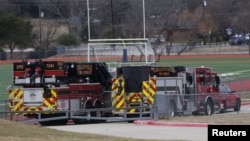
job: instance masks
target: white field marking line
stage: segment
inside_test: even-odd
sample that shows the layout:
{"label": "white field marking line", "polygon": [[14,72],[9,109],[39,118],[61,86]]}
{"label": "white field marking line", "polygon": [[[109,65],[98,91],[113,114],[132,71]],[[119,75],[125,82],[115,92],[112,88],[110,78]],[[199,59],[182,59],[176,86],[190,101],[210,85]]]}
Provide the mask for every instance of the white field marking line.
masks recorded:
{"label": "white field marking line", "polygon": [[228,76],[232,76],[242,74],[240,73],[222,73],[224,74],[219,74],[219,76],[224,77]]}
{"label": "white field marking line", "polygon": [[227,73],[219,74],[219,76],[223,76],[221,77],[226,76],[239,75],[242,73],[246,72],[250,72],[250,70],[242,70],[244,71],[239,71]]}
{"label": "white field marking line", "polygon": [[0,106],[6,106],[6,104],[0,104]]}

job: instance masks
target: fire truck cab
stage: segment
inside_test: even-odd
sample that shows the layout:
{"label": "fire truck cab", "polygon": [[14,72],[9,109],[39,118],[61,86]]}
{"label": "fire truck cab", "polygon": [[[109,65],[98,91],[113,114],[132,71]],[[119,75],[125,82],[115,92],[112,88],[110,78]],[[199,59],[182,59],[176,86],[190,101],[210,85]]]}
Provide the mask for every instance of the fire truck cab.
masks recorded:
{"label": "fire truck cab", "polygon": [[[180,96],[171,95],[170,102],[170,108],[171,116],[173,117],[178,114],[190,113],[195,114],[201,114],[210,115],[216,112],[224,111],[233,106],[236,111],[240,110],[240,101],[241,103],[240,95],[235,93],[229,96],[224,95],[226,94],[221,93],[221,89],[222,85],[220,83],[220,79],[216,72],[211,71],[210,67],[200,66],[202,67],[187,67],[185,71],[179,73],[178,76],[182,81],[182,83],[176,83],[178,88],[184,87],[182,92],[176,92]],[[228,99],[233,99],[234,102],[229,104]]]}

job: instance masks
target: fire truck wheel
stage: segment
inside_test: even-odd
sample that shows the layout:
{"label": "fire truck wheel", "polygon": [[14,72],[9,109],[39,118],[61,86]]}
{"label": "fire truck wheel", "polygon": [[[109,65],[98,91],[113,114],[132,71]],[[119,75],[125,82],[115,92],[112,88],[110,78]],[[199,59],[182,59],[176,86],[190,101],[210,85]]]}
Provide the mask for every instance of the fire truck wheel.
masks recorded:
{"label": "fire truck wheel", "polygon": [[[99,117],[103,117],[102,114],[103,116],[103,111],[98,111],[94,112],[94,115],[92,116]],[[93,108],[102,108],[102,107],[101,103],[96,103],[95,107]],[[94,120],[95,123],[99,123],[106,122],[106,120]]]}
{"label": "fire truck wheel", "polygon": [[212,115],[213,113],[213,109],[211,100],[207,100],[205,104],[205,114],[208,115]]}
{"label": "fire truck wheel", "polygon": [[176,107],[176,105],[174,101],[171,101],[170,104],[170,110],[169,108],[170,117],[172,118],[176,116],[176,110],[177,112]]}
{"label": "fire truck wheel", "polygon": [[223,107],[222,107],[220,112],[223,113],[227,112],[226,111],[226,102],[224,100],[223,105]]}
{"label": "fire truck wheel", "polygon": [[234,111],[240,111],[241,101],[242,100],[238,99],[236,104],[234,108]]}
{"label": "fire truck wheel", "polygon": [[[84,115],[91,118],[93,116],[93,112],[88,112]],[[86,103],[85,108],[86,109],[92,109],[92,107],[90,103]],[[85,119],[87,120],[84,120],[84,122],[90,123],[94,120],[89,119]]]}
{"label": "fire truck wheel", "polygon": [[[139,114],[127,114],[127,118],[135,118],[139,117]],[[128,123],[134,123],[134,120],[127,120]]]}

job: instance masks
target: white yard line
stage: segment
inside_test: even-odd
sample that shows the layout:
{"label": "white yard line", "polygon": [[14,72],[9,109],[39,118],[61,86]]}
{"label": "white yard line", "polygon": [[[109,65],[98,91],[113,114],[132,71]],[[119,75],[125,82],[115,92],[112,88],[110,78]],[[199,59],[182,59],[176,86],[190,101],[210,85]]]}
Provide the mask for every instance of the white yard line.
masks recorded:
{"label": "white yard line", "polygon": [[243,71],[238,71],[226,73],[219,74],[219,76],[224,77],[228,76],[232,76],[239,75],[246,72],[250,72],[250,70],[241,70]]}

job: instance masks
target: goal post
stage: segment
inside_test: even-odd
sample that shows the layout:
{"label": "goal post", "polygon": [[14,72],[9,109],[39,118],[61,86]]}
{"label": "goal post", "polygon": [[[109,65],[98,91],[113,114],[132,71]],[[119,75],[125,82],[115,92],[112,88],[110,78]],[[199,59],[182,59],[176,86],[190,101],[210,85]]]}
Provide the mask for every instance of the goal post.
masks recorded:
{"label": "goal post", "polygon": [[149,44],[147,40],[143,39],[144,40],[131,41],[119,40],[120,42],[117,42],[118,40],[115,40],[116,42],[110,40],[112,42],[109,42],[105,40],[99,40],[99,42],[93,41],[89,42],[88,45],[88,54],[87,52],[88,58],[88,62],[93,61],[91,58],[96,60],[94,61],[100,61],[99,58],[100,56],[104,57],[111,58],[110,60],[114,61],[118,61],[122,63],[126,63],[131,62],[135,63],[138,62],[142,63],[142,62],[147,64],[150,63],[155,63],[155,57],[154,52],[151,46],[151,44]]}
{"label": "goal post", "polygon": [[145,26],[145,0],[137,0],[141,2],[141,11],[139,10],[141,14],[138,18],[142,18],[141,28],[140,34],[140,38],[134,37],[133,38],[125,37],[121,39],[114,38],[112,39],[92,39],[91,33],[90,9],[94,6],[90,2],[90,0],[87,0],[87,8],[88,30],[88,47],[87,54],[88,58],[87,59],[89,63],[94,57],[96,61],[99,61],[99,57],[102,56],[107,56],[111,57],[115,60],[126,63],[130,61],[137,62],[141,62],[148,63],[155,62],[154,53],[153,49],[152,49],[151,45],[146,37]]}

